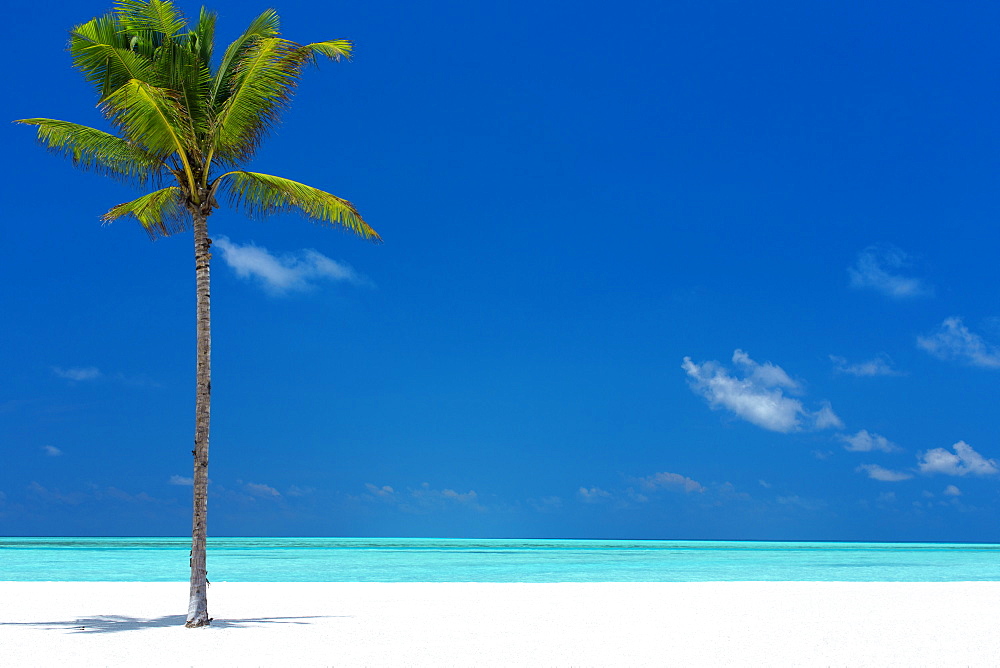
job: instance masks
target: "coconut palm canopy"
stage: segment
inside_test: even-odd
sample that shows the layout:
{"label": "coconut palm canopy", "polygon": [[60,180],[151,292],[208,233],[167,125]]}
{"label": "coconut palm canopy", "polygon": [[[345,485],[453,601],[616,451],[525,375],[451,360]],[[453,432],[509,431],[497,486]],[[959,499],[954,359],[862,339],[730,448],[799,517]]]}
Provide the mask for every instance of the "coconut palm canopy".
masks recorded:
{"label": "coconut palm canopy", "polygon": [[186,228],[196,207],[208,214],[222,192],[252,217],[293,210],[317,222],[341,226],[365,238],[378,242],[380,236],[368,225],[350,202],[318,189],[285,178],[242,170],[289,102],[303,67],[321,58],[340,60],[351,55],[351,44],[346,39],[300,44],[279,37],[279,17],[273,9],[263,12],[217,59],[212,56],[216,14],[203,8],[194,25],[170,2],[159,0],[119,0],[112,11],[71,29],[70,50],[73,61],[97,92],[101,110],[121,135],[61,120],[31,117],[17,122],[37,126],[39,141],[53,151],[70,157],[77,166],[138,184],[176,182],[114,207],[102,217],[107,222],[130,216],[138,220],[151,236],[166,236]]}

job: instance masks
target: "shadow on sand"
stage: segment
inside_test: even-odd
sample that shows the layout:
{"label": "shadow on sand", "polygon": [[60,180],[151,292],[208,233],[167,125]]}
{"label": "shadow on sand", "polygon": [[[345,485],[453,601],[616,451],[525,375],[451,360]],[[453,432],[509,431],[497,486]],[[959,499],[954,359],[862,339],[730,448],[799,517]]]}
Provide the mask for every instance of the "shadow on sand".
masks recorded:
{"label": "shadow on sand", "polygon": [[[80,618],[73,621],[29,622],[0,622],[0,626],[25,626],[48,630],[82,633],[110,633],[168,627],[183,627],[186,615],[170,615],[154,618],[139,618],[116,615],[103,615],[94,617]],[[214,619],[208,628],[249,628],[275,624],[310,624],[311,620],[329,618],[335,616],[302,616],[300,617],[273,617],[230,619]]]}

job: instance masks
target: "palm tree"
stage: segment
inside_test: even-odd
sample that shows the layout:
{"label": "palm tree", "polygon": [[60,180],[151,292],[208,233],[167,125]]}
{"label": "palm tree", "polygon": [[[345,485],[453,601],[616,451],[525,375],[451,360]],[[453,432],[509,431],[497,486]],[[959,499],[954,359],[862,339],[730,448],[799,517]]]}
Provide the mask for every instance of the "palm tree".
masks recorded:
{"label": "palm tree", "polygon": [[198,21],[190,28],[181,12],[169,0],[117,0],[111,12],[71,29],[69,49],[74,63],[97,91],[100,109],[120,135],[69,122],[42,118],[24,119],[16,122],[36,126],[39,142],[56,153],[70,157],[76,166],[139,185],[172,183],[113,208],[102,216],[105,224],[130,215],[154,238],[194,228],[197,309],[197,355],[190,597],[186,627],[210,624],[207,608],[206,537],[210,400],[210,240],[206,222],[224,192],[234,205],[257,217],[295,209],[313,221],[341,227],[375,243],[381,239],[348,201],[302,183],[242,169],[288,103],[303,67],[323,56],[336,61],[351,56],[351,43],[341,39],[301,45],[279,37],[279,18],[273,10],[266,10],[213,62],[213,39],[217,15],[202,8]]}

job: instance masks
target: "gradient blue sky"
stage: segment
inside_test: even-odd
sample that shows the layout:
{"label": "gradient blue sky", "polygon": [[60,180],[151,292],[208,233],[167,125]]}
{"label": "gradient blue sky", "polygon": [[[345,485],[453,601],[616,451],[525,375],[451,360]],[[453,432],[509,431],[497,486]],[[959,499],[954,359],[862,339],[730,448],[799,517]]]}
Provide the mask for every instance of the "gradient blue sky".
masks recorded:
{"label": "gradient blue sky", "polygon": [[[261,149],[252,169],[294,178],[351,199],[386,240],[378,247],[290,216],[257,223],[222,209],[209,221],[218,245],[213,276],[214,360],[210,535],[684,538],[1000,541],[1000,313],[997,4],[912,2],[316,2],[281,0],[282,33],[296,42],[345,37],[356,42],[355,60],[309,71],[283,124]],[[0,349],[0,533],[11,535],[185,535],[189,529],[194,363],[194,274],[190,233],[151,243],[135,223],[101,227],[99,214],[134,195],[127,187],[76,169],[35,146],[32,128],[1,124],[5,148]],[[58,2],[8,7],[9,43],[24,65],[6,70],[6,118],[42,116],[100,125],[93,96],[64,51],[67,29],[107,9],[110,2]],[[220,0],[219,42],[228,42],[268,4]]]}

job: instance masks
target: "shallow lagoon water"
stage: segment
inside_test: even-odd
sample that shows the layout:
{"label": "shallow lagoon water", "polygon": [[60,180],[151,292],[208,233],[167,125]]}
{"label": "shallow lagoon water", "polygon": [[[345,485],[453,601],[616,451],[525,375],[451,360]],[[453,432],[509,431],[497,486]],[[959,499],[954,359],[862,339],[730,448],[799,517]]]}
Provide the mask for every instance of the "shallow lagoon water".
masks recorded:
{"label": "shallow lagoon water", "polygon": [[[693,541],[404,539],[313,538],[209,538],[209,580],[218,581],[475,582],[579,582],[820,581],[902,581],[923,582],[1000,580],[1000,544],[983,544]],[[29,581],[185,581],[188,577],[189,538],[0,538],[0,580]]]}

